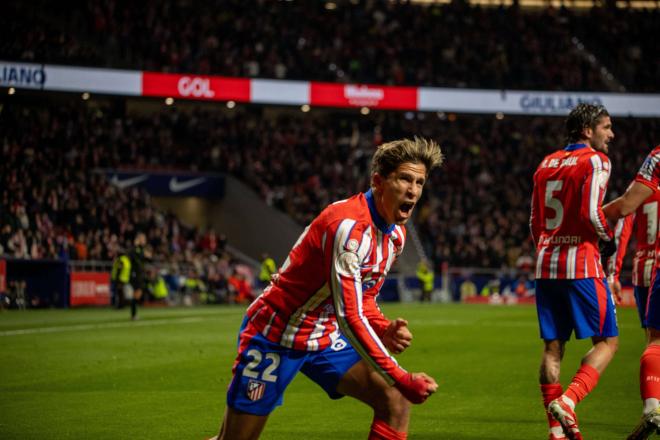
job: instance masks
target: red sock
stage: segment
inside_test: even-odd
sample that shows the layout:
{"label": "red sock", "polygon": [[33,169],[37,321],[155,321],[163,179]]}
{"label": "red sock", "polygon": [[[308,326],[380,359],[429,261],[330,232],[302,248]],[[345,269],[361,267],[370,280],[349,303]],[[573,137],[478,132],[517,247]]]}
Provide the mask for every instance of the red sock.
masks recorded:
{"label": "red sock", "polygon": [[640,389],[642,400],[650,398],[660,399],[660,345],[655,345],[648,345],[641,357],[640,364]]}
{"label": "red sock", "polygon": [[577,405],[585,396],[591,392],[598,382],[600,374],[596,369],[588,365],[584,364],[580,368],[572,380],[564,395],[572,400]]}
{"label": "red sock", "polygon": [[385,422],[379,419],[374,418],[369,435],[368,440],[407,440],[407,432],[399,432],[395,430]]}
{"label": "red sock", "polygon": [[561,384],[557,383],[558,384],[542,384],[540,385],[543,398],[544,409],[546,413],[548,420],[549,427],[560,426],[559,422],[556,421],[547,410],[547,408],[550,402],[560,397],[563,393],[563,389]]}

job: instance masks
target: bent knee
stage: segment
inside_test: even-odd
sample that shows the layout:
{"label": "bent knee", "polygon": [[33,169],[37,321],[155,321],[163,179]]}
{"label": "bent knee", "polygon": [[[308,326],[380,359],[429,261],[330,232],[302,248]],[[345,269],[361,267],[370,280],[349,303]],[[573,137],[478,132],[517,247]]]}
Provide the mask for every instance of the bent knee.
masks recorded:
{"label": "bent knee", "polygon": [[402,417],[408,415],[412,404],[409,400],[405,398],[397,388],[393,386],[389,386],[381,391],[380,395],[374,399],[372,406],[376,413],[381,415],[384,417]]}
{"label": "bent knee", "polygon": [[619,338],[617,337],[608,337],[601,341],[602,343],[606,345],[612,354],[613,355],[618,351],[619,345]]}

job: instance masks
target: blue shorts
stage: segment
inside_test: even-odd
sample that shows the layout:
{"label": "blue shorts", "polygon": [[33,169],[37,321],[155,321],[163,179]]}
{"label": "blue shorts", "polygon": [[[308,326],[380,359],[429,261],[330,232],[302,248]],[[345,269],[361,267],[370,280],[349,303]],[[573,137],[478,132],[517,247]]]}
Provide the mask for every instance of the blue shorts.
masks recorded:
{"label": "blue shorts", "polygon": [[660,331],[660,276],[654,276],[654,281],[647,298],[644,323],[647,328],[652,328]]}
{"label": "blue shorts", "polygon": [[586,279],[542,279],[536,280],[536,302],[541,338],[545,340],[557,340],[568,341],[574,329],[577,340],[594,336],[601,337],[613,337],[618,335],[615,304],[608,286],[604,279],[588,278]]}
{"label": "blue shorts", "polygon": [[300,371],[323,388],[330,398],[335,399],[344,397],[335,390],[339,381],[351,367],[361,360],[360,356],[345,338],[341,335],[324,351],[302,351],[286,348],[269,341],[244,320],[239,335],[239,353],[234,364],[233,375],[227,394],[227,405],[237,410],[256,415],[268,415],[283,402],[283,393],[296,374]]}
{"label": "blue shorts", "polygon": [[634,295],[638,313],[642,328],[646,328],[646,309],[650,288],[641,286],[634,286]]}

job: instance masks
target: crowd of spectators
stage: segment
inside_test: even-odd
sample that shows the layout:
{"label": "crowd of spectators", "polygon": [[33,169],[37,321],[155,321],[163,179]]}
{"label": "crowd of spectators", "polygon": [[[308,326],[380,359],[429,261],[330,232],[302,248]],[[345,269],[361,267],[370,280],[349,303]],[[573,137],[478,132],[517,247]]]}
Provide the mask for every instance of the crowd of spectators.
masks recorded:
{"label": "crowd of spectators", "polygon": [[[321,1],[229,0],[209,2],[189,1],[176,2],[111,0],[81,2],[66,0],[56,3],[41,0],[36,2],[11,2],[5,6],[0,21],[0,56],[12,60],[85,65],[158,71],[306,80],[454,87],[560,90],[614,90],[617,78],[630,91],[657,91],[657,79],[660,75],[660,52],[654,43],[659,18],[657,9],[646,11],[600,7],[585,12],[566,9],[525,10],[518,6],[480,7],[458,0],[448,4],[419,5],[407,2],[363,0],[333,2],[334,8]],[[616,74],[613,83],[601,69],[599,62]]]}
{"label": "crowd of spectators", "polygon": [[[229,281],[238,274],[251,279],[251,270],[238,262],[227,248],[227,237],[211,228],[200,230],[182,224],[173,214],[157,209],[146,192],[136,187],[122,190],[110,184],[105,175],[94,170],[106,155],[106,145],[96,141],[110,138],[111,124],[98,124],[97,114],[70,107],[42,107],[4,107],[0,115],[0,255],[20,259],[52,259],[101,262],[110,262],[121,253],[130,251],[133,239],[139,231],[145,232],[148,240],[147,253],[150,257],[150,279],[160,273],[176,275],[183,289],[186,280],[202,278],[213,292],[224,292],[223,298],[229,298]],[[154,127],[142,127],[147,131]]]}
{"label": "crowd of spectators", "polygon": [[[3,162],[0,166],[2,191],[1,239],[6,252],[19,256],[58,257],[67,252],[74,258],[111,258],[113,250],[129,239],[135,229],[147,230],[154,253],[164,259],[185,259],[203,271],[209,261],[203,259],[217,254],[223,241],[184,227],[173,217],[155,210],[146,194],[136,189],[121,191],[111,185],[94,169],[127,167],[227,172],[247,182],[269,203],[305,226],[328,204],[368,188],[369,160],[376,146],[387,140],[418,135],[439,140],[447,157],[444,167],[431,175],[425,194],[417,210],[416,223],[426,250],[437,266],[444,261],[454,266],[513,267],[519,258],[533,253],[528,230],[529,203],[533,170],[544,155],[562,145],[562,118],[473,116],[429,113],[374,112],[366,117],[355,112],[314,111],[307,113],[247,106],[233,110],[203,109],[199,107],[166,107],[154,112],[133,112],[81,102],[77,104],[41,103],[37,109],[19,104],[5,106],[0,117]],[[610,151],[614,170],[610,184],[610,197],[623,191],[646,153],[660,137],[660,122],[656,119],[613,118],[616,137]]]}
{"label": "crowd of spectators", "polygon": [[[595,8],[587,14],[575,15],[573,20],[579,36],[584,43],[629,91],[658,93],[660,86],[658,79],[660,75],[660,47],[656,43],[657,29],[660,22],[660,8],[648,10],[624,9],[617,10],[615,14],[607,9]],[[601,31],[594,32],[595,27]]]}

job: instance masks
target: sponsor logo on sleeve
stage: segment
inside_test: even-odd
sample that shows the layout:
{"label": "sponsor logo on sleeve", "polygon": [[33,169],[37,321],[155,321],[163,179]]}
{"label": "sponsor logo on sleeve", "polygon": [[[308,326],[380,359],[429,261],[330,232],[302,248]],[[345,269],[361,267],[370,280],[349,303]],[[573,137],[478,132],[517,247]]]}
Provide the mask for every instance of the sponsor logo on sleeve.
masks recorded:
{"label": "sponsor logo on sleeve", "polygon": [[657,160],[654,160],[653,156],[649,155],[644,161],[640,169],[638,174],[642,176],[645,180],[652,180],[653,173]]}
{"label": "sponsor logo on sleeve", "polygon": [[359,271],[359,258],[357,254],[353,252],[343,252],[337,257],[336,266],[337,272],[341,275],[347,276],[351,277]]}

